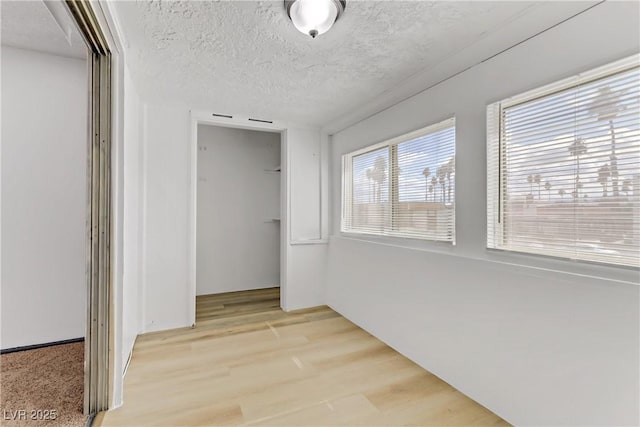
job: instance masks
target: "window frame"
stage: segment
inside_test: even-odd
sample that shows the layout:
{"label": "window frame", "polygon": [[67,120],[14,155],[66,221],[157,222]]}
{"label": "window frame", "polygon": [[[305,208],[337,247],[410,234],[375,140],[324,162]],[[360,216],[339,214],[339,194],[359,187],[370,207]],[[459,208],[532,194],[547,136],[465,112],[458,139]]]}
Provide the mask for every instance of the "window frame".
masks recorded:
{"label": "window frame", "polygon": [[[342,155],[341,174],[341,211],[340,232],[342,236],[369,237],[379,239],[409,239],[413,241],[429,242],[451,246],[456,246],[456,211],[455,192],[453,201],[452,214],[453,220],[451,235],[451,240],[435,239],[423,236],[410,235],[393,229],[383,233],[354,229],[350,226],[353,201],[353,158],[371,152],[384,148],[388,148],[390,161],[389,169],[391,170],[391,159],[393,155],[393,146],[432,134],[451,127],[454,129],[454,163],[456,156],[457,140],[456,129],[456,117],[454,115],[424,127],[415,130],[362,148]],[[393,185],[392,174],[389,172],[388,187],[390,198],[393,191]],[[394,224],[392,203],[391,199],[388,218],[390,224]],[[345,203],[348,197],[349,203]]]}
{"label": "window frame", "polygon": [[628,268],[637,269],[637,267],[626,264],[620,264],[584,258],[579,256],[570,257],[560,251],[547,248],[543,251],[527,250],[522,244],[515,248],[509,248],[505,243],[504,226],[505,222],[504,209],[505,189],[507,185],[507,179],[502,170],[502,155],[503,151],[502,128],[503,109],[512,107],[549,96],[581,86],[600,79],[613,76],[640,67],[640,54],[635,54],[624,58],[524,92],[490,104],[486,108],[487,202],[487,235],[486,245],[487,249],[501,252],[519,254],[530,256],[540,256],[552,258],[564,261],[601,265],[619,268]]}

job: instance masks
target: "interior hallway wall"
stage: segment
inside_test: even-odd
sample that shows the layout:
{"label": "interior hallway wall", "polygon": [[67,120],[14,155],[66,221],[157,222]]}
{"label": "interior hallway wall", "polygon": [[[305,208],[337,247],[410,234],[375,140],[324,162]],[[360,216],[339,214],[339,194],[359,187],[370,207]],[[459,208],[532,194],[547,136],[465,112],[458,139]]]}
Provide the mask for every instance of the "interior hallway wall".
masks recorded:
{"label": "interior hallway wall", "polygon": [[[192,303],[189,299],[190,271],[189,248],[190,157],[191,125],[189,107],[178,104],[147,103],[145,107],[144,137],[145,141],[145,185],[144,206],[145,216],[143,246],[143,300],[144,310],[143,331],[148,332],[192,325],[188,311]],[[296,165],[284,170],[290,184],[296,183],[294,188],[287,188],[287,204],[281,207],[281,218],[299,218],[285,233],[285,243],[280,252],[286,252],[290,262],[283,266],[287,280],[285,296],[286,310],[292,310],[324,304],[324,280],[326,268],[326,244],[320,244],[327,230],[321,227],[322,209],[326,209],[327,201],[320,203],[321,193],[320,179],[322,162],[328,160],[321,157],[321,142],[319,129],[290,126],[287,131],[286,165]]]}
{"label": "interior hallway wall", "polygon": [[[331,155],[333,236],[330,241],[327,301],[333,308],[436,375],[515,425],[635,425],[639,424],[640,292],[637,269],[625,269],[486,250],[486,106],[490,103],[624,57],[640,51],[640,5],[636,2],[606,2],[404,101],[334,135]],[[406,240],[355,239],[340,235],[341,156],[346,153],[456,115],[456,246]]]}
{"label": "interior hallway wall", "polygon": [[189,176],[188,172],[189,158],[189,112],[187,108],[165,105],[145,104],[144,131],[145,161],[144,176],[145,186],[144,203],[143,260],[143,288],[142,292],[143,316],[142,330],[145,332],[189,326],[190,322],[188,315],[188,230]]}
{"label": "interior hallway wall", "polygon": [[280,167],[280,134],[216,126],[198,125],[197,240],[197,295],[202,295],[280,286],[280,173],[274,170]]}
{"label": "interior hallway wall", "polygon": [[2,208],[1,349],[82,337],[85,335],[86,301],[86,186],[88,90],[86,61],[2,46],[2,175],[1,202]]}
{"label": "interior hallway wall", "polygon": [[124,176],[123,237],[123,268],[122,329],[122,360],[125,367],[137,335],[141,332],[143,308],[142,303],[142,266],[144,179],[144,131],[143,127],[144,107],[137,93],[128,69],[124,66],[124,139],[123,172]]}

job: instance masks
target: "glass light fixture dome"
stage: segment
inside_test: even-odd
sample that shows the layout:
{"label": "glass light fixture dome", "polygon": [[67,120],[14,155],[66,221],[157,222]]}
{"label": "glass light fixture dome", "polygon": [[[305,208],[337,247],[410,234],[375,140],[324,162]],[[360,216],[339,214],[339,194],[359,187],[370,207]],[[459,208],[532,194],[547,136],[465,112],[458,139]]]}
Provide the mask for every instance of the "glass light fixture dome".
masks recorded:
{"label": "glass light fixture dome", "polygon": [[346,0],[285,0],[285,6],[289,17],[296,28],[303,33],[309,35],[313,38],[328,31],[343,12],[346,6]]}

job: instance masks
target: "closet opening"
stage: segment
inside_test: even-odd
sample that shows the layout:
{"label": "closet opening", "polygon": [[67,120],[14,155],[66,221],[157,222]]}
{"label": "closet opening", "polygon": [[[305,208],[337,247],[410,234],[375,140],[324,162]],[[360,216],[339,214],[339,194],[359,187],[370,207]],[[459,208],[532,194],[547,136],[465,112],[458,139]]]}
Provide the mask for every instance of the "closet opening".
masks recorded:
{"label": "closet opening", "polygon": [[254,311],[280,310],[280,296],[283,231],[282,204],[284,136],[283,132],[273,129],[231,127],[208,123],[197,123],[196,134],[195,245],[195,323],[215,321]]}
{"label": "closet opening", "polygon": [[2,2],[2,182],[2,293],[0,359],[2,381],[0,399],[4,419],[17,422],[54,422],[58,425],[83,426],[99,411],[108,409],[113,390],[114,340],[112,317],[112,182],[112,44],[103,10],[97,3],[69,0],[64,1]]}

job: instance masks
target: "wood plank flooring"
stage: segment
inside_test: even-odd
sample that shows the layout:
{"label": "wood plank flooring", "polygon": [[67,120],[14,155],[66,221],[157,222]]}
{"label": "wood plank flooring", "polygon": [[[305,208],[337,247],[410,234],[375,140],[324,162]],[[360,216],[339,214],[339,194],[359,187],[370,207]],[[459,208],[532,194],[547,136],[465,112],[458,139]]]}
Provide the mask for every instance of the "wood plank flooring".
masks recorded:
{"label": "wood plank flooring", "polygon": [[268,313],[273,314],[280,311],[280,288],[271,288],[211,295],[196,296],[196,323],[210,320],[226,318],[228,319],[235,318],[241,323],[246,322],[242,316],[259,313]]}
{"label": "wood plank flooring", "polygon": [[323,307],[287,313],[279,309],[278,288],[198,297],[196,327],[141,335],[136,342],[124,387],[124,407],[98,415],[95,425],[106,427],[129,426],[200,426],[209,425],[332,426],[336,425],[361,426],[507,426],[505,421],[412,362],[327,307]]}

